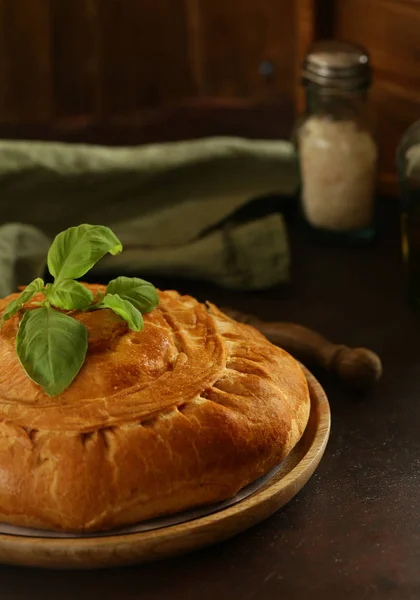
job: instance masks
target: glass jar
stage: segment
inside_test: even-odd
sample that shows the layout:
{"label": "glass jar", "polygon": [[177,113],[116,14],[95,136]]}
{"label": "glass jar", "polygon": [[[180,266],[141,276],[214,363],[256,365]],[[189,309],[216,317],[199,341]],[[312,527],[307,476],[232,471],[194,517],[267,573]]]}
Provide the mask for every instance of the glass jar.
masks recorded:
{"label": "glass jar", "polygon": [[416,307],[420,309],[420,121],[417,121],[407,130],[402,139],[397,150],[397,165],[401,204],[402,245],[408,288],[409,298]]}
{"label": "glass jar", "polygon": [[306,112],[298,121],[294,136],[299,159],[300,173],[300,199],[301,211],[307,223],[314,229],[341,236],[370,239],[374,234],[375,196],[378,150],[375,138],[375,126],[372,108],[368,99],[368,91],[371,81],[371,73],[368,55],[365,49],[357,45],[332,41],[325,41],[314,44],[306,56],[303,67],[303,82],[306,89]]}

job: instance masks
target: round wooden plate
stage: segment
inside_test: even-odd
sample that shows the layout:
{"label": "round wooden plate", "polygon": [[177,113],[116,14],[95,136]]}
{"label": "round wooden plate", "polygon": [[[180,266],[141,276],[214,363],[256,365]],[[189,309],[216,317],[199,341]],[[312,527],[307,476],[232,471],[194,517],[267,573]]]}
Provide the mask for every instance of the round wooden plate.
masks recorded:
{"label": "round wooden plate", "polygon": [[236,504],[212,514],[179,524],[144,532],[85,538],[50,538],[0,534],[0,563],[6,564],[52,568],[100,568],[126,565],[155,560],[187,552],[225,540],[249,528],[270,516],[294,497],[309,479],[318,465],[326,447],[330,429],[330,409],[325,393],[314,377],[305,369],[311,396],[311,412],[307,427],[302,438],[281,466],[278,472],[262,487],[253,494]]}

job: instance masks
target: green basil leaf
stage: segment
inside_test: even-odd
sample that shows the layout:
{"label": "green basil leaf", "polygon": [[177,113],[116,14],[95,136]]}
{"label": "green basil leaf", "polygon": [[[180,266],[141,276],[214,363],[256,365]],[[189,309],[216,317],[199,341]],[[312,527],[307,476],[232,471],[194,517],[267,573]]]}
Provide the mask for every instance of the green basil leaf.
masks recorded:
{"label": "green basil leaf", "polygon": [[24,304],[32,299],[35,294],[43,290],[44,286],[44,282],[41,278],[37,278],[30,283],[19,295],[16,299],[12,300],[7,306],[2,316],[2,324],[9,319],[21,309]]}
{"label": "green basil leaf", "polygon": [[104,298],[101,307],[111,309],[118,315],[128,323],[130,329],[134,331],[140,331],[143,329],[144,325],[143,319],[141,313],[127,300],[122,299],[121,297],[115,294],[107,294]]}
{"label": "green basil leaf", "polygon": [[107,227],[84,224],[77,227],[72,227],[57,235],[52,244],[48,253],[48,269],[55,279],[76,279],[83,276],[88,271],[108,252],[114,256],[122,251],[122,244],[112,231]]}
{"label": "green basil leaf", "polygon": [[64,310],[79,310],[87,308],[94,300],[94,295],[90,290],[80,283],[70,279],[65,279],[63,280],[58,280],[47,292],[47,299],[54,306]]}
{"label": "green basil leaf", "polygon": [[43,307],[27,311],[21,321],[16,340],[16,350],[21,364],[29,377],[43,389],[50,396],[58,395],[66,389],[77,375],[84,362],[88,344],[86,327],[78,321],[65,314],[48,307]]}
{"label": "green basil leaf", "polygon": [[127,300],[142,313],[146,313],[155,309],[159,303],[159,298],[156,288],[150,283],[142,279],[134,277],[130,278],[130,277],[121,276],[109,282],[109,283],[106,289],[106,294],[118,294],[122,299]]}

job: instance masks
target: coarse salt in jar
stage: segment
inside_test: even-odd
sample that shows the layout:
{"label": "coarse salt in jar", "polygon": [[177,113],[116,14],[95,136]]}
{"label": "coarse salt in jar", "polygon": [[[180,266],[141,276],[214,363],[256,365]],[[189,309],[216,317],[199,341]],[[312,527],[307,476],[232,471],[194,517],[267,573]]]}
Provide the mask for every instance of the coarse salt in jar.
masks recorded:
{"label": "coarse salt in jar", "polygon": [[299,159],[301,183],[300,199],[302,212],[307,222],[315,229],[364,238],[372,238],[374,231],[375,196],[378,150],[374,133],[373,111],[368,101],[368,90],[371,80],[369,60],[366,50],[358,45],[333,41],[325,41],[314,44],[306,56],[303,67],[303,80],[306,90],[306,112],[299,120],[295,135]]}

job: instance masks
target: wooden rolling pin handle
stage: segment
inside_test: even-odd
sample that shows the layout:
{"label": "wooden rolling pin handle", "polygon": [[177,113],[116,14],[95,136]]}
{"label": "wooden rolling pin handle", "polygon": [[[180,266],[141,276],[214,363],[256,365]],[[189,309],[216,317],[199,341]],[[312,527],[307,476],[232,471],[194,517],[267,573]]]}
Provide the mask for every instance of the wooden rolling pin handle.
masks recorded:
{"label": "wooden rolling pin handle", "polygon": [[379,357],[373,352],[365,348],[350,348],[344,345],[335,345],[316,332],[297,324],[280,322],[264,322],[250,315],[229,309],[225,309],[226,314],[239,321],[247,323],[255,327],[273,343],[283,348],[299,360],[308,366],[317,366],[337,375],[341,380],[351,387],[363,390],[368,388],[380,378],[382,373],[382,366]]}

